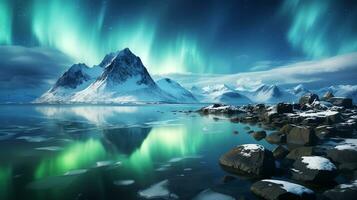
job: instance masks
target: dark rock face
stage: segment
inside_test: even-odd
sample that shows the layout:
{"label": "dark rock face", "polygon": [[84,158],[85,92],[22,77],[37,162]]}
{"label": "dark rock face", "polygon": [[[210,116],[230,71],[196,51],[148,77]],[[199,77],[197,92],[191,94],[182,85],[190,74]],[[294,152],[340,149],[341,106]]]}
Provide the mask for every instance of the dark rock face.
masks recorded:
{"label": "dark rock face", "polygon": [[329,91],[327,92],[323,95],[323,100],[327,100],[335,96],[333,94],[331,91]]}
{"label": "dark rock face", "polygon": [[356,150],[346,149],[338,149],[334,148],[327,151],[327,156],[332,160],[335,162],[342,164],[353,163],[357,163],[357,152]]}
{"label": "dark rock face", "polygon": [[55,91],[56,89],[60,87],[67,88],[75,89],[79,85],[80,85],[84,82],[88,81],[91,77],[84,71],[87,69],[89,69],[89,67],[84,64],[80,63],[71,66],[57,81],[51,91]]}
{"label": "dark rock face", "polygon": [[319,99],[318,95],[311,93],[309,93],[304,95],[300,98],[299,103],[300,105],[311,104],[315,101],[318,101]]}
{"label": "dark rock face", "polygon": [[306,145],[311,145],[315,143],[316,141],[316,137],[313,129],[305,126],[294,126],[290,131],[288,135],[287,136],[287,143],[291,144]]}
{"label": "dark rock face", "polygon": [[264,131],[256,131],[252,133],[252,135],[255,139],[259,141],[266,137],[266,132]]}
{"label": "dark rock face", "polygon": [[244,145],[241,145],[231,150],[225,154],[221,156],[219,161],[223,168],[230,172],[240,174],[244,173],[256,176],[269,176],[273,174],[275,169],[275,163],[274,158],[272,152],[266,149],[260,145],[254,144],[248,144]]}
{"label": "dark rock face", "polygon": [[357,195],[357,182],[356,180],[351,184],[342,184],[337,186],[333,189],[328,190],[323,193],[323,195],[326,199],[333,200],[343,200],[356,199]]}
{"label": "dark rock face", "polygon": [[262,180],[255,183],[251,186],[251,191],[256,195],[264,199],[269,200],[312,200],[316,198],[314,192],[305,187],[297,184],[296,184],[285,181],[271,180]]}
{"label": "dark rock face", "polygon": [[289,151],[288,149],[280,145],[276,147],[273,151],[273,155],[275,158],[276,159],[281,159],[285,158],[286,155],[288,155]]}
{"label": "dark rock face", "polygon": [[291,104],[282,103],[278,103],[276,109],[277,109],[277,113],[279,114],[288,113],[292,113],[293,111],[293,105]]}
{"label": "dark rock face", "polygon": [[286,135],[280,132],[274,132],[265,137],[265,140],[270,143],[272,144],[276,144],[285,143],[286,141]]}
{"label": "dark rock face", "polygon": [[144,84],[150,86],[155,86],[155,83],[142,63],[140,58],[136,56],[127,48],[122,50],[104,70],[103,74],[99,77],[97,81],[104,80],[110,81],[116,83],[121,83],[132,77],[137,76],[141,78],[137,82],[138,85]]}
{"label": "dark rock face", "polygon": [[212,104],[214,105],[207,106],[202,108],[197,111],[198,112],[204,115],[213,114],[218,114],[231,115],[240,113],[243,112],[236,107],[234,106],[229,106],[222,104]]}
{"label": "dark rock face", "polygon": [[317,153],[313,147],[300,147],[296,148],[290,151],[290,153],[285,157],[289,159],[294,160],[301,158],[303,156],[308,156],[317,155]]}
{"label": "dark rock face", "polygon": [[335,165],[327,159],[323,157],[317,156],[305,156],[301,158],[300,158],[295,161],[293,165],[294,169],[292,171],[292,177],[293,179],[302,181],[318,183],[319,184],[323,184],[330,183],[336,177],[337,173],[337,169]]}
{"label": "dark rock face", "polygon": [[352,108],[353,105],[352,100],[351,98],[335,97],[331,97],[333,98],[328,99],[329,102],[336,106],[340,106],[346,108]]}

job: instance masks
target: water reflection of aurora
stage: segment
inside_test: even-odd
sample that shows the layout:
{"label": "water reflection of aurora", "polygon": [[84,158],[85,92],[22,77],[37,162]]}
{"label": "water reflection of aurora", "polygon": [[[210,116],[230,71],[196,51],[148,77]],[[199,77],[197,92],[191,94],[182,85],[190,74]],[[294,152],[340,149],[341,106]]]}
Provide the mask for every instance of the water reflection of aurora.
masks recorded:
{"label": "water reflection of aurora", "polygon": [[173,157],[181,157],[191,155],[195,155],[202,140],[199,136],[201,134],[189,134],[188,128],[183,126],[169,126],[165,127],[156,127],[152,129],[139,148],[133,151],[130,155],[126,155],[119,151],[115,152],[107,150],[105,145],[103,144],[103,140],[90,138],[84,141],[77,141],[67,147],[59,154],[52,158],[45,159],[40,163],[35,172],[35,179],[43,178],[48,176],[61,175],[71,170],[89,168],[94,167],[97,161],[109,160],[122,163],[122,167],[133,172],[138,175],[154,169],[154,162],[164,162]]}

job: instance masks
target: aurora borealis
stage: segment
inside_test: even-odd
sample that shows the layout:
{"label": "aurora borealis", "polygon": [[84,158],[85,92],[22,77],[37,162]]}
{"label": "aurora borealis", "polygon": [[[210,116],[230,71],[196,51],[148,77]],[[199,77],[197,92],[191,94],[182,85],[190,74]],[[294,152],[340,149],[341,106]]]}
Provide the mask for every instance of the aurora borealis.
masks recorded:
{"label": "aurora borealis", "polygon": [[260,1],[195,1],[163,0],[159,1],[145,0],[135,1],[91,0],[0,0],[0,45],[18,45],[30,47],[47,47],[59,50],[73,58],[75,62],[82,62],[92,65],[99,63],[106,53],[128,47],[140,56],[150,71],[154,73],[179,72],[212,73],[234,73],[254,70],[261,63],[273,63],[277,61],[305,60],[321,58],[352,52],[357,50],[356,26],[357,22],[356,3],[351,0],[336,1],[332,0],[322,1],[318,0]]}

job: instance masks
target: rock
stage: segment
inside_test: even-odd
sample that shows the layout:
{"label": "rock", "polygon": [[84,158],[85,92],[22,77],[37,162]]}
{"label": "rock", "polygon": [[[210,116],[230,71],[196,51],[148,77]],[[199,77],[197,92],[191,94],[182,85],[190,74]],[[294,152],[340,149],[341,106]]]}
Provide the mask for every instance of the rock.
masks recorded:
{"label": "rock", "polygon": [[311,104],[315,101],[319,101],[319,99],[318,95],[312,93],[308,93],[304,95],[300,98],[299,103],[301,105]]}
{"label": "rock", "polygon": [[286,141],[286,135],[280,132],[274,132],[270,134],[265,137],[265,140],[270,143],[272,144],[276,144],[285,143]]}
{"label": "rock", "polygon": [[238,107],[221,104],[212,104],[214,105],[207,106],[202,108],[198,110],[198,112],[205,115],[210,114],[223,114],[230,115],[235,114],[242,113],[242,112]]}
{"label": "rock", "polygon": [[333,189],[328,190],[323,193],[323,195],[326,199],[333,200],[343,200],[356,199],[357,193],[357,179],[350,184],[341,184],[337,186]]}
{"label": "rock", "polygon": [[329,91],[327,92],[323,95],[323,99],[326,100],[330,99],[330,98],[334,97],[333,93]]}
{"label": "rock", "polygon": [[266,149],[262,146],[257,144],[246,144],[235,147],[231,150],[220,157],[219,161],[223,168],[230,172],[239,174],[246,173],[251,175],[260,176],[269,176],[273,174],[275,169],[275,161],[272,152]]}
{"label": "rock", "polygon": [[324,184],[329,183],[336,177],[337,173],[337,169],[335,165],[328,159],[320,156],[303,156],[295,161],[293,165],[292,174],[292,178],[296,180],[310,182],[318,183],[319,184]]}
{"label": "rock", "polygon": [[340,106],[346,108],[352,108],[353,106],[352,100],[351,98],[337,97],[333,97],[327,100],[329,101],[329,102],[336,106]]}
{"label": "rock", "polygon": [[324,139],[330,137],[334,135],[335,128],[331,126],[327,125],[321,125],[323,126],[319,126],[314,129],[315,133],[316,136],[320,139]]}
{"label": "rock", "polygon": [[235,130],[234,129],[233,134],[239,134],[239,131]]}
{"label": "rock", "polygon": [[255,183],[251,186],[251,191],[256,195],[264,199],[269,200],[290,200],[288,199],[297,200],[312,200],[316,198],[315,195],[313,191],[303,186],[293,183],[285,181],[278,180],[264,179],[266,180],[262,180]]}
{"label": "rock", "polygon": [[[357,163],[357,150],[356,139],[347,139],[346,142],[335,146],[334,148],[328,150],[327,152],[327,156],[333,160],[333,161],[341,164],[352,163]],[[353,141],[350,143],[348,142]]]}
{"label": "rock", "polygon": [[281,134],[282,133],[288,134],[293,127],[292,125],[288,124],[284,125],[280,130]]}
{"label": "rock", "polygon": [[279,114],[288,113],[292,113],[293,111],[293,106],[292,104],[282,103],[278,103],[276,109],[277,109],[277,113]]}
{"label": "rock", "polygon": [[304,126],[294,126],[290,131],[288,135],[287,136],[287,143],[291,144],[306,145],[311,145],[315,143],[317,139],[316,135],[314,134],[314,130],[311,128]]}
{"label": "rock", "polygon": [[252,133],[252,135],[255,139],[259,141],[266,137],[266,132],[264,131],[256,131]]}
{"label": "rock", "polygon": [[295,160],[302,157],[303,156],[310,156],[315,155],[317,154],[313,147],[300,147],[296,148],[290,151],[290,153],[285,157],[292,160]]}
{"label": "rock", "polygon": [[283,159],[287,154],[288,156],[289,151],[288,149],[280,145],[276,147],[273,151],[273,155],[275,158],[276,159]]}

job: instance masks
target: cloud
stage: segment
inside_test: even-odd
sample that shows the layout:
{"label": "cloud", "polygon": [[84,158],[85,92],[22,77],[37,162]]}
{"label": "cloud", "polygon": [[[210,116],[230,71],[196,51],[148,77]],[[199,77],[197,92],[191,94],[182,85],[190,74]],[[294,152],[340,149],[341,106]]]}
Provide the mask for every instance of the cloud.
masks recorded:
{"label": "cloud", "polygon": [[199,75],[195,74],[185,75],[165,75],[175,80],[175,77],[179,77],[178,82],[189,89],[192,85],[201,86],[216,84],[226,84],[238,88],[250,88],[260,84],[294,85],[295,84],[305,83],[314,87],[321,87],[342,84],[350,84],[354,85],[357,84],[357,59],[357,52],[315,61],[295,62],[297,63],[281,66],[272,67],[273,69],[251,72],[247,72],[229,75]]}
{"label": "cloud", "polygon": [[58,77],[72,62],[70,58],[57,50],[45,48],[31,48],[20,46],[0,46],[0,100],[8,99],[12,99],[16,96],[17,97],[25,91],[33,96],[39,95],[42,92],[50,87],[50,83]]}

